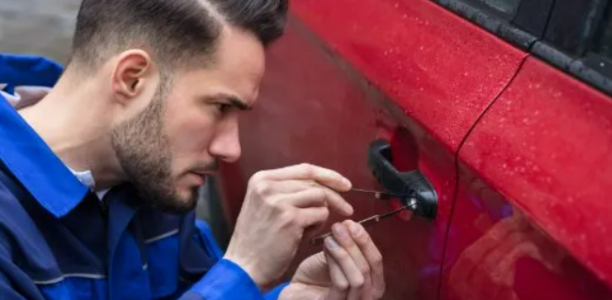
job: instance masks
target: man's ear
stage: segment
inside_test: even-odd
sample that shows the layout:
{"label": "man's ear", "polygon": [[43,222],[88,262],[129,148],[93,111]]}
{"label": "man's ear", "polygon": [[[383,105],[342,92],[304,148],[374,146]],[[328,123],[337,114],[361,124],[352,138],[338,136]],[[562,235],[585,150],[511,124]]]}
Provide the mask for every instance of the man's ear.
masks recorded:
{"label": "man's ear", "polygon": [[151,79],[152,60],[147,52],[140,50],[130,50],[122,53],[119,57],[112,76],[112,90],[115,100],[124,103],[138,96],[144,92],[146,82]]}

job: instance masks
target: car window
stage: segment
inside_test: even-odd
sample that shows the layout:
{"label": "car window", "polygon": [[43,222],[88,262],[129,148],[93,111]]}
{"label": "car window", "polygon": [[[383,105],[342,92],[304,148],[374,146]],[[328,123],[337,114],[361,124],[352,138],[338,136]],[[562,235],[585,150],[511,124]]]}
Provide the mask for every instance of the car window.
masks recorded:
{"label": "car window", "polygon": [[602,27],[601,32],[596,50],[597,53],[610,59],[612,59],[612,5],[608,10],[607,16],[604,22],[603,29]]}
{"label": "car window", "polygon": [[550,0],[526,0],[517,4],[518,8],[516,10],[512,24],[531,35],[537,39],[541,39],[548,23],[550,12],[554,3]]}
{"label": "car window", "polygon": [[479,0],[485,3],[487,5],[505,14],[512,15],[515,13],[517,8],[520,1],[521,0]]}
{"label": "car window", "polygon": [[464,2],[476,8],[482,9],[496,14],[497,15],[509,20],[514,16],[521,0],[459,0],[459,2]]}
{"label": "car window", "polygon": [[568,73],[607,93],[612,95],[612,0],[454,0],[432,0],[475,23],[502,39]]}
{"label": "car window", "polygon": [[[601,6],[602,1],[596,0],[582,0],[578,1],[572,0],[557,0],[555,4],[549,23],[546,30],[544,41],[554,47],[570,55],[580,57],[588,50],[589,40],[595,33],[600,23],[601,17],[606,8]],[[594,16],[600,15],[599,19]]]}
{"label": "car window", "polygon": [[605,14],[602,18],[594,41],[583,60],[584,60],[585,64],[604,76],[608,78],[611,87],[612,85],[612,2],[611,2]]}

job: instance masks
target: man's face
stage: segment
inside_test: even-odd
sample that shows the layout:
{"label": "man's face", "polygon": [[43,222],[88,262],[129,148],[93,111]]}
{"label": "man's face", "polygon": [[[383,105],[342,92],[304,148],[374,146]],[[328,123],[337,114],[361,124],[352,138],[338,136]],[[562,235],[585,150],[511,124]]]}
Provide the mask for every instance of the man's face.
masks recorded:
{"label": "man's face", "polygon": [[144,201],[161,209],[173,212],[186,212],[196,205],[198,187],[204,184],[206,176],[214,172],[217,161],[235,162],[241,155],[239,136],[238,117],[241,111],[250,108],[257,98],[259,84],[264,72],[264,49],[260,42],[251,34],[235,29],[225,31],[220,40],[215,63],[204,69],[177,72],[173,74],[171,82],[161,80],[160,86],[146,109],[133,118],[121,124],[113,130],[112,136],[113,146],[124,172],[141,194]]}

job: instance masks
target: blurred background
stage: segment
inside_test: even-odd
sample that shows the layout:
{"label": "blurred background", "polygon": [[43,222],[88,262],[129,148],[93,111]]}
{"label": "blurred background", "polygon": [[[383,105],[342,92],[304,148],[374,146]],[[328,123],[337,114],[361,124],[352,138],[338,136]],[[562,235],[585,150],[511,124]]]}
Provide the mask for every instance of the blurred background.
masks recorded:
{"label": "blurred background", "polygon": [[0,0],[0,52],[42,55],[53,59],[63,64],[67,61],[77,12],[81,0]]}

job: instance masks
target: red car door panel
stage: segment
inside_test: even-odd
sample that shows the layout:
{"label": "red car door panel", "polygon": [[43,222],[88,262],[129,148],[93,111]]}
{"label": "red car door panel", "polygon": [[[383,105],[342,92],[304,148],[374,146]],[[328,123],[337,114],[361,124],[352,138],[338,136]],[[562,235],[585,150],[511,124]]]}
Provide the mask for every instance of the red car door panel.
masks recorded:
{"label": "red car door panel", "polygon": [[612,99],[535,58],[529,58],[511,85],[486,113],[469,136],[460,151],[460,176],[456,204],[449,233],[443,299],[612,299],[612,293],[609,289],[612,284],[612,247],[609,241],[609,231],[612,226],[612,206],[609,201],[612,188]]}
{"label": "red car door panel", "polygon": [[336,0],[332,1],[301,0],[292,2],[294,13],[312,30],[345,60],[349,62],[371,82],[381,90],[411,117],[421,123],[435,139],[441,142],[452,152],[457,148],[477,118],[512,78],[526,54],[432,2],[425,0]]}
{"label": "red car door panel", "polygon": [[[368,229],[384,256],[387,287],[386,299],[437,299],[445,239],[457,181],[456,156],[461,142],[477,119],[514,76],[526,54],[503,42],[479,28],[426,0],[383,1],[379,0],[345,0],[323,1],[300,0],[291,2],[293,17],[285,37],[269,49],[266,75],[264,79],[259,102],[254,111],[245,115],[241,129],[244,157],[236,164],[223,166],[221,174],[225,208],[229,219],[234,221],[239,213],[248,178],[257,171],[305,162],[335,169],[348,177],[356,187],[380,189],[367,164],[368,146],[376,139],[387,139],[391,144],[394,164],[399,170],[408,171],[418,169],[429,179],[438,194],[439,206],[437,219],[433,221],[403,215]],[[369,198],[352,196],[347,198],[356,207],[355,220],[388,211],[400,204],[396,202],[387,203]],[[298,253],[296,263],[321,249],[305,244]]]}

